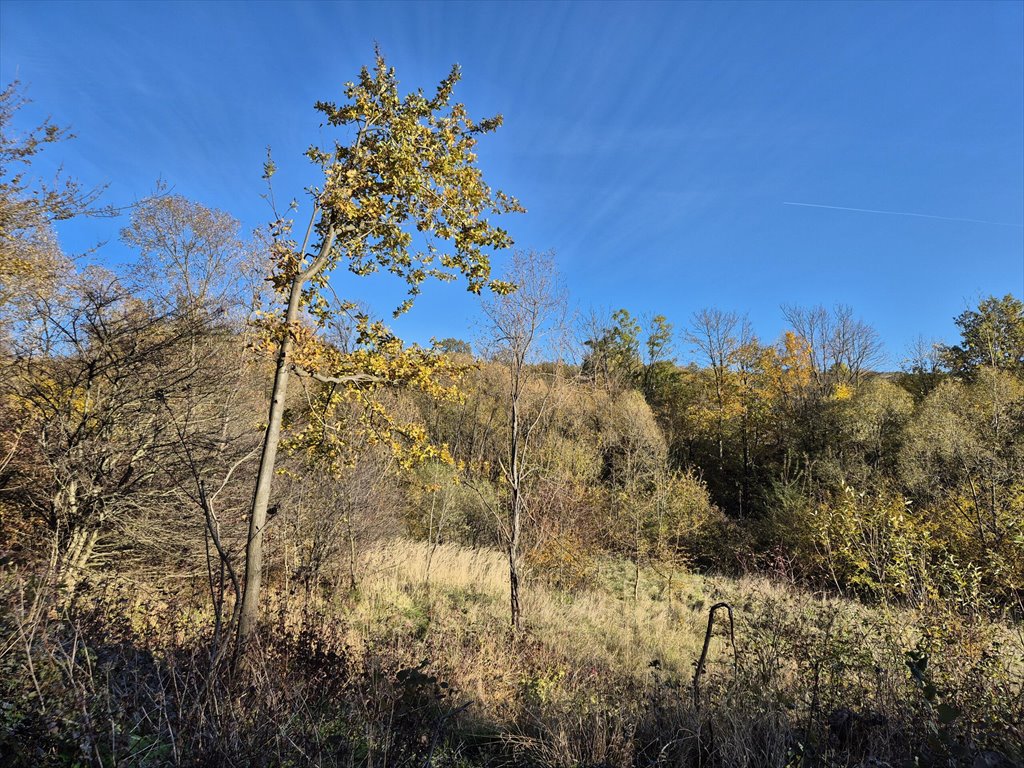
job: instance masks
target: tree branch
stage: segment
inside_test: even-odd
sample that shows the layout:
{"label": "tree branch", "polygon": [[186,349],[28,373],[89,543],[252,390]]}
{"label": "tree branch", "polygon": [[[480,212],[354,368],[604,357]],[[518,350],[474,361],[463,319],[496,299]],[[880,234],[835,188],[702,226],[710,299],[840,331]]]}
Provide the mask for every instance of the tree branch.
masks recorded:
{"label": "tree branch", "polygon": [[301,377],[311,378],[322,383],[335,384],[358,385],[380,383],[387,383],[387,379],[369,374],[362,373],[358,373],[341,376],[329,376],[305,369],[294,363],[290,364],[292,372]]}

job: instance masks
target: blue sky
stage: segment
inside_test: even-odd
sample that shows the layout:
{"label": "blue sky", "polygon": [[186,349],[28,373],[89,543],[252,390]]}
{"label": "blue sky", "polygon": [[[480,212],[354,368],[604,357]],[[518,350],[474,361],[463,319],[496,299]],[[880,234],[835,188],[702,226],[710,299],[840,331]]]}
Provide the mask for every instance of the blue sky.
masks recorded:
{"label": "blue sky", "polygon": [[[747,312],[764,339],[783,331],[780,304],[848,303],[883,335],[893,365],[915,336],[955,339],[954,316],[986,294],[1024,293],[1024,3],[394,3],[68,3],[0,2],[0,80],[21,79],[34,103],[20,115],[24,126],[49,114],[79,135],[52,155],[86,183],[108,183],[107,201],[121,205],[145,195],[161,176],[181,194],[233,213],[251,230],[269,218],[259,173],[267,144],[277,160],[276,194],[289,199],[314,180],[301,153],[309,143],[326,137],[311,106],[317,99],[341,100],[341,85],[371,59],[377,41],[405,87],[431,88],[457,61],[465,73],[456,95],[477,116],[503,112],[506,126],[480,144],[480,162],[490,183],[520,198],[530,212],[506,221],[519,247],[553,251],[576,305],[666,314],[679,328],[704,305]],[[469,335],[477,304],[457,286],[430,285],[397,329],[410,339]],[[127,256],[116,240],[119,221],[76,223],[61,230],[65,246],[74,250],[106,239],[98,257],[114,264]],[[387,314],[402,291],[386,278],[339,276],[341,291]],[[985,223],[791,206],[788,202],[924,214]]]}

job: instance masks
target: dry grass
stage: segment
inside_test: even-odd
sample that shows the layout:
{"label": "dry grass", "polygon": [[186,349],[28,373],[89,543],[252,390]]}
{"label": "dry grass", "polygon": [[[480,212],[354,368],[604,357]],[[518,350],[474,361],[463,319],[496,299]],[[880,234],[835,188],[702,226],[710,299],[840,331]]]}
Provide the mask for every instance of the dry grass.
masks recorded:
{"label": "dry grass", "polygon": [[[626,565],[610,561],[604,565],[602,580],[608,588],[597,588],[570,595],[539,584],[531,584],[523,596],[527,635],[541,641],[554,655],[580,659],[638,674],[645,673],[652,659],[683,674],[700,651],[707,618],[705,604],[719,594],[707,592],[712,583],[695,576],[677,577],[671,596],[656,582],[650,582],[635,603],[625,596]],[[490,550],[469,550],[453,545],[429,546],[419,542],[397,540],[365,554],[363,561],[364,578],[357,613],[384,615],[408,607],[411,595],[433,586],[434,592],[470,598],[462,608],[468,625],[483,623],[494,628],[506,622],[509,595],[507,563],[502,553]]]}
{"label": "dry grass", "polygon": [[[1,697],[16,707],[0,711],[0,763],[34,738],[33,753],[14,765],[96,764],[434,766],[774,766],[888,766],[1015,765],[1024,735],[1024,645],[1019,627],[984,620],[964,621],[939,611],[870,607],[851,601],[823,598],[762,578],[732,579],[677,573],[670,578],[644,571],[639,597],[633,600],[631,568],[621,561],[603,560],[590,588],[569,593],[528,580],[524,594],[525,631],[513,638],[508,631],[507,565],[502,553],[397,539],[362,553],[357,591],[322,594],[313,600],[270,586],[259,656],[245,679],[222,678],[205,663],[210,622],[206,610],[168,596],[112,587],[88,612],[62,618],[53,612],[32,631],[37,693],[17,651],[27,625],[12,591],[5,626],[17,641],[2,661],[13,683]],[[711,644],[698,707],[692,700],[693,665],[700,654],[710,605],[725,600],[736,608],[736,656],[720,625]],[[906,652],[926,652],[930,663],[921,682],[911,676]]]}
{"label": "dry grass", "polygon": [[[962,745],[1007,754],[1022,736],[1018,724],[1024,709],[1024,642],[1019,628],[985,621],[963,622],[933,611],[870,607],[852,601],[821,597],[760,577],[733,579],[674,573],[672,580],[646,571],[634,602],[629,564],[605,560],[593,588],[570,595],[532,582],[524,595],[525,634],[511,643],[506,632],[508,595],[506,563],[500,552],[396,540],[364,554],[359,599],[338,607],[349,623],[350,642],[363,643],[386,637],[409,640],[465,697],[475,701],[477,716],[497,724],[506,742],[523,745],[553,764],[572,765],[592,760],[626,764],[646,749],[643,739],[661,739],[665,755],[726,765],[845,764],[857,754],[885,761],[926,753],[933,761],[950,760]],[[703,641],[710,605],[725,600],[736,608],[737,662],[723,630],[715,631],[700,712],[691,705],[689,687]],[[906,653],[919,648],[930,654],[929,681],[940,692],[930,703],[908,669]],[[935,707],[945,701],[960,713],[953,723],[940,723]],[[937,723],[944,743],[928,745],[928,730]]]}

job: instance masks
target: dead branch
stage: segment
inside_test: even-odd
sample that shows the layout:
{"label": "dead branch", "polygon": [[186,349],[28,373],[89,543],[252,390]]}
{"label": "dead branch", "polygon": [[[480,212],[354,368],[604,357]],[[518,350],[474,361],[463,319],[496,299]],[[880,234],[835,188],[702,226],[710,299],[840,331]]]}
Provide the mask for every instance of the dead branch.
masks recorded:
{"label": "dead branch", "polygon": [[701,654],[696,666],[692,685],[694,708],[699,710],[699,684],[700,676],[704,673],[706,661],[714,626],[715,614],[718,609],[724,608],[728,611],[730,641],[733,649],[734,669],[738,666],[738,660],[735,641],[733,609],[730,603],[724,602],[718,602],[710,608],[706,632]]}

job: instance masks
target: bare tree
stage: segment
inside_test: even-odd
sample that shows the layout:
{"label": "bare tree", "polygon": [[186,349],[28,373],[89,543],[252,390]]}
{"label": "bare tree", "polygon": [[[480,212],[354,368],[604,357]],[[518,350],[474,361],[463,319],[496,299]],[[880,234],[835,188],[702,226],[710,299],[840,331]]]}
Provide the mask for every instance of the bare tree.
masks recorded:
{"label": "bare tree", "polygon": [[864,373],[880,362],[882,354],[882,343],[875,329],[854,315],[853,309],[847,305],[838,304],[831,311],[820,305],[809,308],[787,305],[782,308],[783,314],[795,333],[807,344],[812,376],[820,393],[827,394],[838,383],[858,385],[861,381]]}
{"label": "bare tree", "polygon": [[712,376],[717,428],[716,429],[719,470],[723,472],[724,456],[724,425],[726,409],[729,372],[735,362],[736,355],[741,345],[741,318],[734,312],[728,312],[713,308],[706,308],[694,313],[686,338],[701,355]]}
{"label": "bare tree", "polygon": [[792,305],[786,305],[782,307],[783,314],[797,336],[804,341],[807,347],[811,376],[818,390],[824,392],[828,389],[827,376],[833,367],[834,359],[832,355],[833,347],[831,341],[833,330],[832,321],[827,309],[820,305],[809,308]]}
{"label": "bare tree", "polygon": [[307,607],[319,587],[328,586],[334,591],[354,592],[358,588],[360,554],[374,540],[393,534],[399,519],[388,511],[396,508],[394,460],[387,451],[363,447],[355,463],[340,470],[305,460],[288,475],[278,499],[279,515],[282,519],[279,554],[284,581],[294,580],[302,589]]}
{"label": "bare tree", "polygon": [[176,439],[164,408],[184,396],[196,381],[197,370],[181,352],[184,332],[171,318],[158,316],[127,292],[113,276],[100,270],[91,270],[61,292],[35,301],[33,326],[19,336],[8,371],[28,412],[32,431],[32,448],[24,448],[22,478],[36,478],[27,487],[17,471],[3,483],[2,491],[19,495],[27,508],[35,510],[53,532],[65,581],[71,587],[87,564],[101,555],[102,545],[122,546],[116,535],[138,508],[149,506],[141,501],[143,494],[154,504],[161,492],[151,482]]}
{"label": "bare tree", "polygon": [[919,400],[924,399],[941,382],[943,375],[943,346],[939,341],[927,340],[920,334],[908,347],[901,362],[901,384]]}
{"label": "bare tree", "polygon": [[877,331],[862,320],[854,316],[853,309],[847,305],[837,305],[833,311],[833,348],[832,355],[837,364],[844,367],[851,383],[856,386],[860,384],[864,373],[880,363],[882,355],[882,343]]}
{"label": "bare tree", "polygon": [[252,306],[252,297],[257,281],[262,279],[254,248],[240,238],[240,223],[229,214],[173,194],[165,194],[161,185],[156,194],[144,199],[133,208],[130,223],[121,233],[121,240],[138,251],[139,257],[133,268],[134,290],[149,300],[162,312],[175,312],[180,315],[196,313],[245,315]]}
{"label": "bare tree", "polygon": [[521,528],[526,506],[526,482],[530,473],[529,460],[530,441],[535,429],[549,411],[551,386],[545,387],[545,395],[527,411],[524,401],[530,379],[540,375],[536,364],[542,361],[555,363],[552,369],[553,375],[559,375],[559,349],[565,329],[566,311],[566,294],[559,282],[551,253],[515,252],[507,279],[518,287],[514,293],[491,298],[484,304],[487,344],[494,359],[507,367],[509,435],[507,453],[501,464],[501,472],[508,491],[505,525],[505,535],[509,566],[511,624],[514,630],[520,629],[520,550]]}

